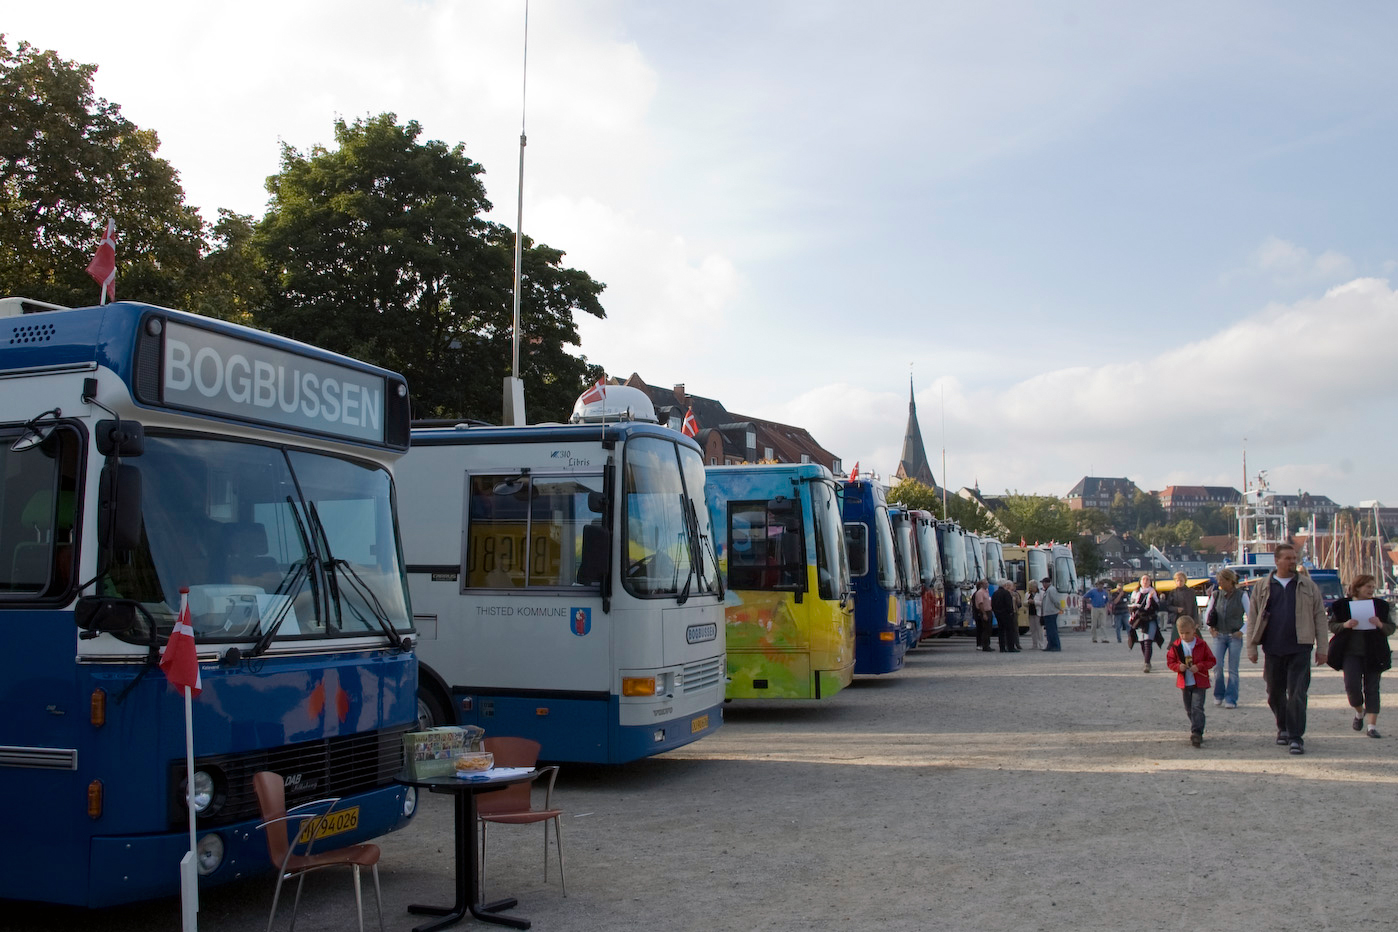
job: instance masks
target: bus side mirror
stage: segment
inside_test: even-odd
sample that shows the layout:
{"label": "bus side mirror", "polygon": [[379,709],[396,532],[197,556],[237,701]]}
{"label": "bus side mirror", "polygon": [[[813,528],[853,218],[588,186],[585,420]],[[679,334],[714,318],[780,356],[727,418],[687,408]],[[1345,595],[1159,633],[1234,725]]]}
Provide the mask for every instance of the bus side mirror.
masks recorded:
{"label": "bus side mirror", "polygon": [[105,555],[125,554],[139,546],[142,527],[142,493],[141,474],[135,466],[109,464],[103,468],[100,478],[98,500],[98,538]]}
{"label": "bus side mirror", "polygon": [[85,596],[77,601],[74,608],[74,616],[77,626],[85,631],[84,638],[91,638],[102,632],[120,633],[128,631],[136,625],[136,615],[135,604],[129,600],[95,596]]}
{"label": "bus side mirror", "polygon": [[115,455],[119,457],[140,456],[144,450],[144,429],[141,423],[129,420],[120,422],[110,419],[104,419],[97,422],[94,429],[94,436],[98,453],[104,456]]}
{"label": "bus side mirror", "polygon": [[583,527],[582,534],[581,557],[575,581],[580,585],[593,585],[602,583],[606,576],[607,571],[611,537],[609,531],[600,524],[588,524]]}
{"label": "bus side mirror", "polygon": [[587,497],[587,509],[594,514],[602,515],[606,515],[607,511],[607,498],[602,492],[594,491],[589,491]]}

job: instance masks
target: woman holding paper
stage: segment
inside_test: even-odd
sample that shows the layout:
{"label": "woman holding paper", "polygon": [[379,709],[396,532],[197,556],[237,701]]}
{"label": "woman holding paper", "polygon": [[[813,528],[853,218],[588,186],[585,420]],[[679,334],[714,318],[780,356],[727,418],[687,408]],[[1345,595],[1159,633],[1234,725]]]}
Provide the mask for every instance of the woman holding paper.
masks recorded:
{"label": "woman holding paper", "polygon": [[1370,738],[1380,738],[1375,721],[1380,710],[1379,683],[1381,673],[1391,667],[1391,651],[1387,640],[1398,628],[1391,619],[1390,606],[1386,601],[1374,598],[1375,576],[1364,574],[1356,577],[1349,586],[1350,598],[1337,600],[1332,606],[1329,625],[1332,635],[1327,661],[1335,669],[1342,670],[1348,702],[1356,713],[1351,726],[1355,731],[1366,730]]}

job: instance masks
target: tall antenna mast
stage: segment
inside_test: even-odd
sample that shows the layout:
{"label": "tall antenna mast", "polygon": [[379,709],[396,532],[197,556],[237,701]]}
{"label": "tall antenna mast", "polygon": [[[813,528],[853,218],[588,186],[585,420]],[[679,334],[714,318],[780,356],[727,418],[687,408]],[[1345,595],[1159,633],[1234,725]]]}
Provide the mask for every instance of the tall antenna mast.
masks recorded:
{"label": "tall antenna mast", "polygon": [[943,441],[942,450],[942,463],[943,479],[942,486],[943,514],[944,518],[950,518],[947,508],[947,484],[946,461],[946,435],[945,412],[945,387],[943,383],[940,387],[941,391],[941,403],[942,437]]}
{"label": "tall antenna mast", "polygon": [[528,0],[525,5],[521,110],[521,123],[517,207],[517,220],[514,249],[512,357],[511,375],[505,379],[504,406],[504,423],[522,427],[526,423],[524,405],[523,384],[520,378],[519,362],[521,333],[522,222],[524,162],[527,139],[525,127],[527,91]]}

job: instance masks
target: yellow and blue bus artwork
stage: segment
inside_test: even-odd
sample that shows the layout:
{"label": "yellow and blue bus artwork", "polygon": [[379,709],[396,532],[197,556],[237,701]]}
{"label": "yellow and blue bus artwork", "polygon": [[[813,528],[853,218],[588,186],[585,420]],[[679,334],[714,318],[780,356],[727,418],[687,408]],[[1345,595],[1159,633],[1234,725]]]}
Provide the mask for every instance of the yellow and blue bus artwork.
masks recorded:
{"label": "yellow and blue bus artwork", "polygon": [[726,698],[829,699],[852,682],[855,659],[853,600],[842,525],[838,484],[827,468],[813,463],[707,467],[705,493],[721,569],[728,583],[725,602],[728,684]]}

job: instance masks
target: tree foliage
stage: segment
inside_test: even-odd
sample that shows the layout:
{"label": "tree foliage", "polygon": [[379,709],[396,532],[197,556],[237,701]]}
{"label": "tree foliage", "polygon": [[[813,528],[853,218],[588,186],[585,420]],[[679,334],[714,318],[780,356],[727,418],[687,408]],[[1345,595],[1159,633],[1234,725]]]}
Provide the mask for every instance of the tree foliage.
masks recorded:
{"label": "tree foliage", "polygon": [[[511,372],[514,232],[481,216],[491,208],[481,178],[484,169],[465,155],[463,144],[449,148],[440,141],[419,142],[421,127],[414,121],[400,125],[392,113],[335,125],[336,149],[315,146],[307,155],[284,145],[280,172],[267,181],[272,202],[253,239],[265,265],[267,299],[256,320],[271,330],[401,371],[413,389],[417,416],[464,416],[499,420],[502,379]],[[561,266],[564,252],[526,240],[522,264],[521,367],[531,421],[562,419],[596,370],[566,348],[579,343],[574,311],[605,317],[598,297],[604,287],[585,273]]]}
{"label": "tree foliage", "polygon": [[954,520],[963,528],[974,533],[998,537],[1001,532],[994,525],[990,517],[973,502],[952,494],[947,494],[945,510],[940,492],[914,479],[901,479],[889,489],[886,497],[889,502],[899,504],[910,509],[928,511],[938,518]]}
{"label": "tree foliage", "polygon": [[70,306],[96,303],[100,288],[85,272],[109,218],[117,221],[118,295],[167,305],[187,307],[204,293],[205,227],[195,208],[186,205],[176,170],[155,154],[159,144],[156,132],[139,128],[122,116],[118,105],[96,97],[91,83],[97,66],[64,60],[52,51],[40,51],[23,41],[12,51],[0,34],[0,277],[12,293]]}

